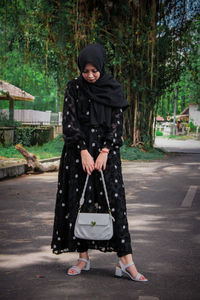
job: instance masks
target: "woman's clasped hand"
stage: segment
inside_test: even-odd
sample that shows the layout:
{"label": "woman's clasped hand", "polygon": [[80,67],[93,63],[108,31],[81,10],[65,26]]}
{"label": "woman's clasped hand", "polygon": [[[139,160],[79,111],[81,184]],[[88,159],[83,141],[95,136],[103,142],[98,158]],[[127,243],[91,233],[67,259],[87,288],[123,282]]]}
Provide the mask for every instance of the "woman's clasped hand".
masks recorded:
{"label": "woman's clasped hand", "polygon": [[83,170],[87,172],[89,176],[96,168],[100,173],[102,166],[104,171],[106,169],[106,165],[108,156],[108,154],[104,152],[100,152],[100,153],[97,158],[95,162],[94,161],[93,157],[91,155],[88,151],[89,150],[81,150],[81,154],[82,164]]}

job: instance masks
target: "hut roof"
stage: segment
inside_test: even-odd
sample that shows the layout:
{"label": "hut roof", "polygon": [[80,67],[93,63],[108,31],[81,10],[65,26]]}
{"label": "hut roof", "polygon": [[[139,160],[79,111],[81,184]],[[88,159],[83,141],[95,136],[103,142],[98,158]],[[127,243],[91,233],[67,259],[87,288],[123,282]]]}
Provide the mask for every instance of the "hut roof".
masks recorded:
{"label": "hut roof", "polygon": [[182,115],[189,115],[189,107],[187,107],[179,114]]}
{"label": "hut roof", "polygon": [[0,79],[0,100],[7,100],[11,99],[15,100],[30,101],[34,101],[35,97],[28,93],[13,85],[5,81]]}

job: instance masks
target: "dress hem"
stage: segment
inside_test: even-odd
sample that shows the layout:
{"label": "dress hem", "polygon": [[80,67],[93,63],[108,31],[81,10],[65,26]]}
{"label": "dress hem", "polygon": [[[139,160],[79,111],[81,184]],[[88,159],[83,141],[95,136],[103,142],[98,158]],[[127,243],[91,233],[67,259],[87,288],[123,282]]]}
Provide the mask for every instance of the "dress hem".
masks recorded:
{"label": "dress hem", "polygon": [[[111,252],[115,252],[119,258],[120,257],[128,254],[132,254],[133,253],[131,249],[131,251],[123,252],[123,254],[122,255],[118,255],[118,250],[114,249],[109,249],[111,250],[107,249],[105,250],[93,247],[91,247],[86,251],[91,250],[97,250],[104,253]],[[53,254],[58,255],[64,253],[79,253],[78,249],[71,250],[67,249],[69,250],[65,249],[56,249],[54,250],[53,248],[52,252]]]}

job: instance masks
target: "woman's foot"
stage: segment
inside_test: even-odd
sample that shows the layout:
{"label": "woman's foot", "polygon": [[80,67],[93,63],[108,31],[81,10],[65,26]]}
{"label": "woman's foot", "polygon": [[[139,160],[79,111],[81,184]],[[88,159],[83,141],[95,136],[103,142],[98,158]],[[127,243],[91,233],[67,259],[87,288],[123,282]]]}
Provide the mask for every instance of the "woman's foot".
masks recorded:
{"label": "woman's foot", "polygon": [[[80,273],[85,266],[86,268],[87,262],[80,260],[79,259],[76,265],[77,268],[80,269],[80,272],[79,272],[75,269],[73,267],[69,268],[67,274],[72,275],[80,274]],[[83,253],[81,253],[79,257],[80,258],[87,259],[85,260],[89,261],[89,257],[87,252]]]}
{"label": "woman's foot", "polygon": [[[136,278],[139,273],[136,268],[135,264],[133,264],[127,268],[126,269],[127,272],[134,278]],[[120,257],[121,262],[125,265],[129,264],[129,263],[133,262],[133,258],[131,254],[127,254],[129,255],[126,255],[122,257]],[[139,281],[143,281],[147,280],[144,275],[142,275],[139,280]],[[121,268],[120,264],[118,262],[118,267]]]}
{"label": "woman's foot", "polygon": [[[76,268],[77,266],[80,270],[81,272],[82,270],[86,265],[88,263],[78,260],[78,263],[77,261]],[[79,274],[81,274],[75,270],[75,269],[71,267],[71,269],[70,267],[67,273],[72,275]]]}

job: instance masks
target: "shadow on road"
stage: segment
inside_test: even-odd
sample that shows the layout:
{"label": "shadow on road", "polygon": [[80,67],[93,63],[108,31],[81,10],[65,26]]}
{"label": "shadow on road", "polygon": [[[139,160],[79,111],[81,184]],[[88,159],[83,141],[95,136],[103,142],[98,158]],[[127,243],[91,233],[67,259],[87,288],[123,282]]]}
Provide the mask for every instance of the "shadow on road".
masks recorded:
{"label": "shadow on road", "polygon": [[0,203],[1,207],[1,249],[0,264],[2,289],[1,289],[2,299],[56,299],[60,297],[67,299],[120,299],[125,296],[129,299],[137,299],[143,295],[156,297],[160,299],[198,299],[199,285],[198,277],[200,236],[199,229],[199,189],[192,207],[188,209],[182,208],[181,204],[190,184],[198,184],[200,164],[200,159],[195,156],[189,155],[169,158],[164,161],[144,162],[125,162],[122,166],[126,194],[129,225],[132,241],[134,259],[139,271],[149,278],[149,283],[136,283],[126,278],[118,279],[114,277],[115,266],[118,260],[115,253],[102,253],[96,250],[89,250],[92,267],[91,272],[84,272],[79,276],[73,278],[65,275],[65,270],[77,261],[78,253],[65,253],[58,255],[52,254],[50,247],[53,223],[57,183],[57,173],[47,173],[34,176],[25,175],[19,178],[6,180],[0,184],[2,198]]}

